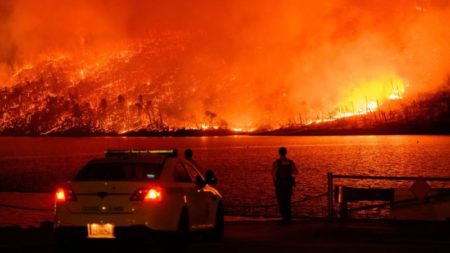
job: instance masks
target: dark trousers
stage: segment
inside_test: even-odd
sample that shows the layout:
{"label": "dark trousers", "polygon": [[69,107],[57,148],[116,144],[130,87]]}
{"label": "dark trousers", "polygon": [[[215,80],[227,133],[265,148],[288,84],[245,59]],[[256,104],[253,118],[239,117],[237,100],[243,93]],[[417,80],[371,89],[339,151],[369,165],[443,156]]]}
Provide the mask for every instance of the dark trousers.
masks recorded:
{"label": "dark trousers", "polygon": [[279,208],[283,221],[290,221],[291,219],[291,204],[292,190],[292,186],[288,185],[290,186],[277,186],[276,189],[276,196],[279,207]]}

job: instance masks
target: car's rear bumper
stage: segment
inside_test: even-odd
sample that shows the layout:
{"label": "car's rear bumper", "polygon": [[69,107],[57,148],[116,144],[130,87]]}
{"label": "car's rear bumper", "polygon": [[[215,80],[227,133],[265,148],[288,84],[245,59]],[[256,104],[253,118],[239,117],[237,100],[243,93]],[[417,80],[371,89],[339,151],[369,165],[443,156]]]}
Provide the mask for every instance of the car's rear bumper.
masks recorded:
{"label": "car's rear bumper", "polygon": [[56,228],[63,227],[84,227],[88,224],[96,223],[101,224],[112,224],[116,227],[126,227],[143,225],[153,230],[164,231],[176,231],[178,226],[178,218],[180,215],[181,209],[167,207],[163,205],[147,205],[141,206],[138,211],[137,209],[132,212],[113,213],[93,212],[74,212],[61,203],[55,211],[55,224]]}
{"label": "car's rear bumper", "polygon": [[[120,240],[124,239],[127,240],[134,240],[138,241],[149,242],[169,236],[173,234],[173,232],[159,231],[153,230],[144,225],[135,225],[131,226],[126,226],[124,227],[120,226],[114,228],[114,240]],[[88,231],[87,227],[79,226],[72,226],[70,227],[66,226],[61,227],[57,227],[55,231],[57,240],[103,240],[94,238],[95,239],[88,238]],[[110,239],[103,239],[106,240],[112,240]]]}

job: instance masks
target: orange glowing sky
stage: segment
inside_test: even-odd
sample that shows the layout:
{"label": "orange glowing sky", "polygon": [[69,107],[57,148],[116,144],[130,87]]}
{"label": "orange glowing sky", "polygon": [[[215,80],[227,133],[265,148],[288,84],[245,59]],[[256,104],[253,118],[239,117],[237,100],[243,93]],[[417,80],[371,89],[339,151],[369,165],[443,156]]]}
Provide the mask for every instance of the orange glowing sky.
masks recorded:
{"label": "orange glowing sky", "polygon": [[[354,0],[304,1],[234,0],[224,1],[198,0],[192,1],[178,0],[132,1],[110,0],[1,0],[0,5],[0,87],[18,85],[17,73],[47,60],[62,57],[76,63],[72,75],[82,80],[105,73],[98,69],[111,67],[114,57],[119,56],[127,65],[119,70],[110,70],[106,72],[112,78],[96,83],[88,99],[94,104],[98,104],[96,85],[106,87],[112,79],[127,75],[132,77],[120,79],[120,94],[131,100],[138,96],[127,88],[142,85],[160,85],[162,92],[158,95],[158,107],[172,125],[207,123],[204,112],[213,112],[219,121],[227,122],[230,127],[247,129],[264,125],[276,126],[296,118],[299,114],[313,120],[319,112],[325,113],[352,106],[360,108],[359,103],[381,103],[400,90],[402,98],[433,89],[443,83],[450,73],[450,0],[386,0],[358,1]],[[123,59],[139,50],[149,40],[158,47],[158,56],[130,63]],[[159,81],[169,70],[173,72],[163,81]],[[138,68],[145,68],[143,72],[135,73]]]}

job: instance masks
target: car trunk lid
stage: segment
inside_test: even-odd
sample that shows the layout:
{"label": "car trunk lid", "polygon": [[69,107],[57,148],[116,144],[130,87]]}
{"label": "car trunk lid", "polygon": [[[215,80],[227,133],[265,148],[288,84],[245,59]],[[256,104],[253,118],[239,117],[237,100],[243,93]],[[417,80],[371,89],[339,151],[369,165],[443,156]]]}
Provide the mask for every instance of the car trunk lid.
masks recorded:
{"label": "car trunk lid", "polygon": [[133,206],[137,203],[135,203],[129,199],[137,189],[146,187],[146,183],[134,182],[111,182],[105,181],[103,182],[95,181],[89,182],[74,182],[69,186],[77,198],[76,201],[67,202],[67,207],[71,212],[88,213],[130,213],[134,210]]}

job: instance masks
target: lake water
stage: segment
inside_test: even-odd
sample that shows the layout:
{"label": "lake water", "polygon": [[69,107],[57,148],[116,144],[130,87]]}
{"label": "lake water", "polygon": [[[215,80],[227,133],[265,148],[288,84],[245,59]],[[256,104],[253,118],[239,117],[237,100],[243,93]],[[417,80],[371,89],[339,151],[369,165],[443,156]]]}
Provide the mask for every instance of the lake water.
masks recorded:
{"label": "lake water", "polygon": [[[270,173],[272,161],[277,158],[277,151],[280,146],[287,146],[288,156],[295,161],[300,171],[294,195],[294,201],[326,192],[326,172],[341,174],[368,175],[411,176],[429,176],[450,177],[450,136],[323,136],[319,137],[252,136],[204,137],[103,137],[69,138],[44,137],[40,138],[18,137],[0,137],[0,191],[37,192],[51,192],[57,183],[70,180],[87,161],[95,157],[102,157],[104,149],[161,149],[176,148],[180,150],[191,148],[198,163],[205,168],[214,170],[219,180],[217,187],[223,195],[229,213],[243,214],[268,215],[276,213],[276,208],[259,206],[275,204],[274,190]],[[0,197],[0,203],[11,202],[18,205],[32,205],[51,208],[51,195],[45,194],[33,203],[33,198],[16,198],[12,199],[3,193]],[[407,186],[412,182],[361,181],[341,180],[336,183],[352,186],[391,187]],[[324,199],[303,203],[294,209],[296,215],[313,215],[324,207]],[[0,212],[5,213],[4,208],[0,208]]]}

